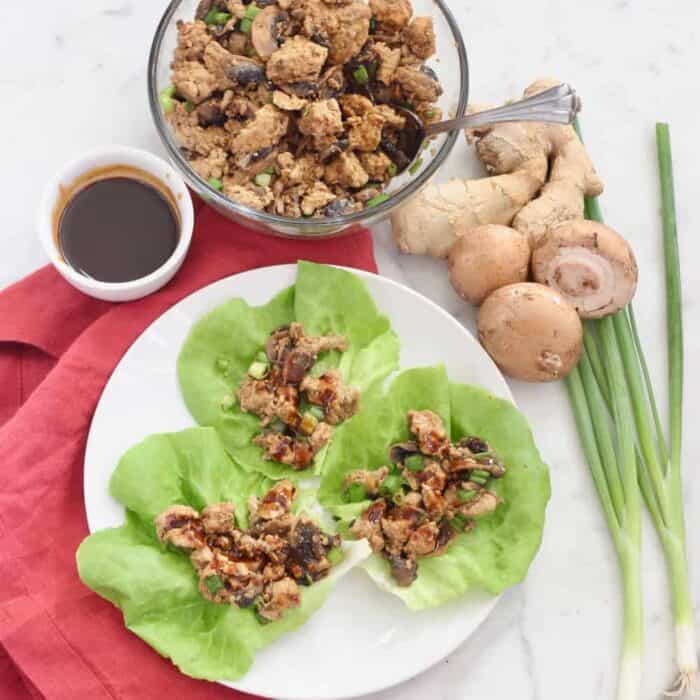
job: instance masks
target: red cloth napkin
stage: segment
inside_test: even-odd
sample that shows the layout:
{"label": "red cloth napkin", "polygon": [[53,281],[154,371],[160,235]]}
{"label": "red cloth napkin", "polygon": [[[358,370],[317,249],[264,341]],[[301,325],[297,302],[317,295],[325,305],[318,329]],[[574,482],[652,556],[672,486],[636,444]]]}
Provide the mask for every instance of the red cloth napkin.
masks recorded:
{"label": "red cloth napkin", "polygon": [[307,260],[339,264],[376,271],[371,240],[367,232],[325,241],[293,241],[266,237],[231,223],[200,203],[192,246],[184,267],[168,286],[144,300],[120,305],[91,300],[73,289],[49,266],[0,293],[0,690],[2,699],[95,700],[244,698],[243,694],[185,676],[124,627],[121,612],[82,585],[76,571],[75,550],[88,533],[82,490],[84,449],[92,415],[105,384],[123,354],[149,324],[180,299],[215,280],[251,268]]}

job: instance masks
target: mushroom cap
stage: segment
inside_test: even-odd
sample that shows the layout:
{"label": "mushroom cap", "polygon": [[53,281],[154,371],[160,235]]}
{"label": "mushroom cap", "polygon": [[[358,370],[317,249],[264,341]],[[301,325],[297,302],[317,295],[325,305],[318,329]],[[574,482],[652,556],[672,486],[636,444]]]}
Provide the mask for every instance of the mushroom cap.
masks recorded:
{"label": "mushroom cap", "polygon": [[520,232],[507,226],[492,224],[470,227],[467,222],[459,222],[455,230],[459,237],[450,251],[448,259],[448,267],[450,282],[460,296],[474,305],[480,305],[489,294],[501,287],[527,280],[531,251],[528,237]]}
{"label": "mushroom cap", "polygon": [[627,241],[613,229],[603,224],[588,220],[572,220],[559,225],[546,232],[536,245],[532,259],[533,276],[539,282],[555,289],[574,307],[582,318],[599,318],[616,312],[629,303],[633,297],[637,287],[638,269],[634,254]]}
{"label": "mushroom cap", "polygon": [[263,61],[267,61],[274,52],[278,50],[279,46],[279,36],[277,30],[277,25],[282,22],[288,20],[288,15],[275,4],[268,6],[258,13],[253,21],[251,28],[251,41],[256,52]]}
{"label": "mushroom cap", "polygon": [[559,294],[548,286],[525,282],[502,287],[491,294],[480,308],[478,316],[478,330],[480,342],[502,371],[508,375],[523,380],[540,382],[557,380],[566,376],[577,363],[583,347],[583,330],[581,321],[575,309]]}

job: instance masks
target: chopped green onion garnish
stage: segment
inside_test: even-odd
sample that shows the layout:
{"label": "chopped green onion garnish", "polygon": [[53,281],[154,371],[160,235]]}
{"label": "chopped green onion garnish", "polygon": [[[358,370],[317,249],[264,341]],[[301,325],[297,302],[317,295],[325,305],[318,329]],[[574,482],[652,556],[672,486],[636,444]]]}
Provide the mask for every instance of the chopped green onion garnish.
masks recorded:
{"label": "chopped green onion garnish", "polygon": [[481,470],[473,470],[470,475],[470,480],[473,482],[483,486],[487,483],[490,478],[490,474]]}
{"label": "chopped green onion garnish", "polygon": [[473,500],[478,496],[477,492],[472,490],[460,489],[457,493],[458,498],[461,503],[467,503]]}
{"label": "chopped green onion garnish", "polygon": [[159,95],[159,100],[161,107],[165,113],[173,112],[175,108],[175,101],[173,98],[177,89],[172,85],[170,85],[163,90]]}
{"label": "chopped green onion garnish", "polygon": [[355,503],[361,502],[367,499],[367,495],[366,490],[364,485],[359,483],[354,483],[349,485],[346,491],[346,497],[348,502]]}
{"label": "chopped green onion garnish", "polygon": [[303,414],[303,416],[300,425],[300,429],[307,434],[311,434],[315,429],[318,424],[318,420],[309,412]]}
{"label": "chopped green onion garnish", "polygon": [[396,474],[389,474],[384,480],[381,485],[380,490],[383,494],[388,495],[394,494],[400,490],[403,482],[401,477]]}
{"label": "chopped green onion garnish", "polygon": [[467,520],[462,516],[456,516],[449,521],[453,528],[459,532],[463,532],[467,524]]}
{"label": "chopped green onion garnish", "polygon": [[208,184],[213,188],[217,190],[222,191],[224,186],[222,181],[216,178],[211,178],[208,180]]}
{"label": "chopped green onion garnish", "polygon": [[315,417],[319,421],[325,420],[325,413],[320,407],[316,406],[311,406],[308,411],[308,413]]}
{"label": "chopped green onion garnish", "polygon": [[269,424],[269,428],[274,432],[281,433],[285,433],[287,429],[286,423],[278,419]]}
{"label": "chopped green onion garnish", "polygon": [[353,77],[356,82],[361,85],[368,84],[370,77],[367,69],[363,64],[353,71]]}
{"label": "chopped green onion garnish", "polygon": [[373,19],[370,19],[369,29],[370,33],[374,33],[376,31],[377,27],[377,23],[376,19],[372,18]]}
{"label": "chopped green onion garnish", "polygon": [[276,170],[274,166],[269,166],[262,171],[260,172],[272,175],[276,175]]}
{"label": "chopped green onion garnish", "polygon": [[412,175],[416,174],[421,167],[423,163],[423,160],[424,159],[420,158],[414,162],[410,167],[408,172]]}
{"label": "chopped green onion garnish", "polygon": [[366,208],[370,208],[375,207],[389,200],[390,196],[386,194],[381,194],[369,200],[366,204]]}
{"label": "chopped green onion garnish", "polygon": [[186,112],[190,113],[194,111],[195,109],[195,105],[191,100],[187,100],[184,105]]}
{"label": "chopped green onion garnish", "polygon": [[261,9],[255,5],[253,3],[247,7],[244,17],[247,19],[254,20],[256,16],[260,13]]}
{"label": "chopped green onion garnish", "polygon": [[390,177],[395,177],[398,173],[398,169],[395,163],[390,163],[389,167],[388,165],[387,171]]}
{"label": "chopped green onion garnish", "polygon": [[240,23],[239,27],[239,31],[245,34],[250,34],[252,27],[252,22],[250,19],[244,18]]}
{"label": "chopped green onion garnish", "polygon": [[336,547],[328,553],[327,557],[332,566],[334,566],[343,561],[344,557],[343,553],[341,549]]}
{"label": "chopped green onion garnish", "polygon": [[227,24],[232,17],[231,13],[225,12],[218,12],[214,18],[214,24],[219,26],[223,26]]}
{"label": "chopped green onion garnish", "polygon": [[256,610],[255,616],[258,623],[262,625],[266,625],[271,623],[272,621],[269,619],[263,616],[258,612]]}
{"label": "chopped green onion garnish", "polygon": [[400,490],[395,492],[392,496],[392,501],[393,501],[395,505],[400,506],[404,504],[405,502],[405,497],[404,492]]}
{"label": "chopped green onion garnish", "polygon": [[252,58],[253,58],[257,57],[257,53],[254,47],[251,46],[246,49],[246,56]]}
{"label": "chopped green onion garnish", "polygon": [[253,362],[250,366],[248,370],[248,374],[255,379],[259,380],[264,378],[267,374],[269,370],[269,366],[267,363],[259,362]]}
{"label": "chopped green onion garnish", "polygon": [[268,187],[272,182],[272,176],[268,173],[262,172],[257,174],[254,180],[255,184],[261,187]]}
{"label": "chopped green onion garnish", "polygon": [[425,114],[426,118],[430,119],[434,118],[436,114],[435,110],[431,110],[433,109],[426,111]]}
{"label": "chopped green onion garnish", "polygon": [[421,472],[424,468],[424,457],[419,454],[413,454],[406,459],[404,464],[407,469],[412,472]]}
{"label": "chopped green onion garnish", "polygon": [[259,362],[268,363],[268,359],[267,354],[263,351],[259,351],[255,357],[255,361]]}
{"label": "chopped green onion garnish", "polygon": [[224,587],[224,583],[218,575],[214,575],[206,578],[204,582],[207,588],[212,595],[216,594],[220,590]]}

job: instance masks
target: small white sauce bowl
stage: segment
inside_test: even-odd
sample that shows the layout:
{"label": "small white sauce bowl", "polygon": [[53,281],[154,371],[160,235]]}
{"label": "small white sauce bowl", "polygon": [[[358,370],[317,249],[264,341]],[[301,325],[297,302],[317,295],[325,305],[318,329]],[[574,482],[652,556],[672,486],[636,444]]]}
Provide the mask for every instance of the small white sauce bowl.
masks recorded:
{"label": "small white sauce bowl", "polygon": [[[52,264],[68,283],[80,291],[92,297],[106,301],[123,302],[139,299],[156,291],[169,282],[182,265],[191,243],[194,224],[194,210],[191,196],[182,177],[166,161],[143,150],[122,146],[110,146],[94,150],[74,160],[63,167],[47,185],[41,198],[37,222],[40,240]],[[169,189],[178,208],[180,223],[180,228],[178,244],[169,259],[158,269],[146,276],[132,281],[116,283],[101,282],[79,273],[64,260],[54,233],[54,211],[61,194],[61,188],[67,189],[83,175],[97,169],[121,165],[141,169],[159,180]]]}

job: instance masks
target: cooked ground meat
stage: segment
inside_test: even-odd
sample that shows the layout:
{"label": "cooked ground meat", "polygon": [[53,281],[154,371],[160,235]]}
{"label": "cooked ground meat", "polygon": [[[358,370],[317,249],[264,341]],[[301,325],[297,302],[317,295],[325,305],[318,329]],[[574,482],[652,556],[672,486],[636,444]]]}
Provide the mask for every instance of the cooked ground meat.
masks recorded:
{"label": "cooked ground meat", "polygon": [[344,489],[350,501],[374,500],[372,504],[353,523],[350,530],[357,538],[366,538],[374,551],[382,553],[388,563],[394,580],[401,586],[410,586],[418,574],[418,557],[442,555],[460,532],[465,532],[476,527],[475,519],[493,513],[502,500],[487,488],[489,479],[504,477],[505,469],[495,457],[487,443],[476,437],[466,438],[455,444],[450,443],[441,418],[431,411],[408,411],[408,427],[415,440],[394,445],[389,451],[392,467],[384,466],[372,471],[364,470],[353,471],[345,478]]}
{"label": "cooked ground meat", "polygon": [[[316,454],[331,440],[334,426],[353,416],[359,408],[359,393],[355,388],[344,385],[339,370],[329,370],[317,378],[309,374],[320,353],[332,350],[345,351],[349,345],[343,336],[307,336],[299,322],[274,330],[266,344],[264,353],[252,363],[248,372],[238,386],[237,394],[241,410],[246,413],[252,413],[260,418],[260,426],[266,429],[254,438],[253,443],[263,448],[263,459],[288,465],[297,470],[308,469]],[[303,198],[301,207],[318,208],[331,200],[327,186],[317,181]],[[302,402],[313,405],[311,410],[303,411]],[[303,178],[304,172],[287,175]],[[296,168],[298,164],[289,163],[290,169]]]}
{"label": "cooked ground meat", "polygon": [[296,516],[290,512],[296,493],[295,487],[288,481],[280,481],[261,499],[252,496],[248,505],[250,526],[247,531],[237,526],[234,503],[211,503],[200,513],[190,507],[179,505],[172,506],[155,518],[156,533],[161,542],[170,544],[187,552],[199,578],[198,588],[203,597],[212,602],[243,608],[254,606],[259,616],[270,621],[280,619],[285,610],[299,606],[301,602],[301,586],[307,586],[325,577],[332,567],[328,554],[341,545],[341,537],[326,534],[304,514]]}
{"label": "cooked ground meat", "polygon": [[442,116],[436,102],[442,91],[435,74],[422,63],[435,53],[435,37],[431,17],[413,17],[410,0],[280,0],[275,5],[267,0],[202,0],[192,22],[178,21],[178,41],[172,65],[172,90],[163,101],[167,121],[197,175],[220,188],[225,196],[247,207],[296,218],[334,216],[362,210],[407,163],[390,145],[397,142],[406,121],[390,105],[409,105],[426,124]]}

